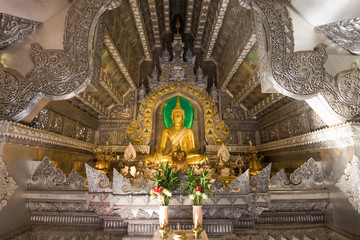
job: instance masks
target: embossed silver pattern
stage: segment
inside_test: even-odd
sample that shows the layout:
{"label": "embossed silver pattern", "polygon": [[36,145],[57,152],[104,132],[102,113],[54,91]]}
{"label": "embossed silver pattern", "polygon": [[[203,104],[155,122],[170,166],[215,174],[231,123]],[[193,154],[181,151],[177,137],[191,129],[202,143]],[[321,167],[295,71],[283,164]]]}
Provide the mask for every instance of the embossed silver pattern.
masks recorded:
{"label": "embossed silver pattern", "polygon": [[5,164],[0,155],[0,187],[1,185],[0,192],[0,210],[6,206],[8,201],[15,192],[17,190],[18,186],[12,177],[10,177]]}
{"label": "embossed silver pattern", "polygon": [[355,155],[352,159],[347,165],[344,171],[344,173],[336,184],[336,185],[345,195],[348,199],[348,200],[355,210],[360,214],[360,187],[359,189],[360,183],[360,162],[359,158]]}
{"label": "embossed silver pattern", "polygon": [[35,170],[31,178],[33,180],[30,186],[33,189],[55,189],[60,190],[64,189],[71,190],[84,190],[86,189],[85,185],[85,181],[83,177],[73,169],[67,178],[63,173],[61,169],[57,168],[55,164],[48,157],[44,157],[39,166]]}
{"label": "embossed silver pattern", "polygon": [[111,187],[109,178],[103,173],[91,167],[87,164],[85,162],[85,166],[87,178],[87,183],[89,191],[90,192],[109,192],[111,191]]}
{"label": "embossed silver pattern", "polygon": [[42,23],[36,21],[14,16],[4,13],[0,13],[0,49],[4,48],[21,39],[28,34],[32,32],[42,25]]}
{"label": "embossed silver pattern", "polygon": [[272,163],[269,164],[257,174],[251,178],[249,183],[250,187],[250,191],[253,192],[259,193],[264,192],[268,192],[271,167]]}
{"label": "embossed silver pattern", "polygon": [[351,53],[358,55],[360,55],[360,17],[355,18],[332,23],[327,24],[315,27],[318,30],[323,33],[329,38],[342,47],[347,50]]}
{"label": "embossed silver pattern", "polygon": [[294,171],[290,176],[290,181],[287,177],[283,169],[281,170],[275,175],[271,178],[270,183],[270,190],[312,190],[323,189],[325,188],[325,184],[322,172],[321,170],[313,158],[311,158],[306,162],[299,168]]}

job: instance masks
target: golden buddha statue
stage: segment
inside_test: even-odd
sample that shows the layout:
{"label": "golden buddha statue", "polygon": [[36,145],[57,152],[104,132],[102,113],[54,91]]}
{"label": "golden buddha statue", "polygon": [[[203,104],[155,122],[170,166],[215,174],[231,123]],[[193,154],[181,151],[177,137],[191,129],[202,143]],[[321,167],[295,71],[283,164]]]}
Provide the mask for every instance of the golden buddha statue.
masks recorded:
{"label": "golden buddha statue", "polygon": [[[172,155],[173,152],[180,149],[186,153],[186,162],[190,165],[204,164],[208,164],[210,160],[206,156],[195,153],[195,144],[194,133],[192,129],[187,127],[183,126],[185,117],[185,111],[181,108],[180,103],[179,96],[177,99],[176,105],[171,113],[171,119],[174,125],[163,130],[160,143],[160,146],[158,150],[153,156],[149,156],[146,160],[147,164],[154,163],[160,164],[164,163],[173,164]],[[167,143],[170,142],[170,148],[171,149],[167,150]]]}

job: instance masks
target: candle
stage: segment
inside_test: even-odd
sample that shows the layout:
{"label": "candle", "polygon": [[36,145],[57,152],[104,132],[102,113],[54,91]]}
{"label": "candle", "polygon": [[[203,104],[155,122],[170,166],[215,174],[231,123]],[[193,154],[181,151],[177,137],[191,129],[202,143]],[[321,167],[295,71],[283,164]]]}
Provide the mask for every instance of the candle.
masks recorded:
{"label": "candle", "polygon": [[198,223],[198,214],[196,213],[195,212],[194,223],[196,229],[198,226],[197,227]]}
{"label": "candle", "polygon": [[177,234],[180,234],[180,226],[178,222],[177,225]]}

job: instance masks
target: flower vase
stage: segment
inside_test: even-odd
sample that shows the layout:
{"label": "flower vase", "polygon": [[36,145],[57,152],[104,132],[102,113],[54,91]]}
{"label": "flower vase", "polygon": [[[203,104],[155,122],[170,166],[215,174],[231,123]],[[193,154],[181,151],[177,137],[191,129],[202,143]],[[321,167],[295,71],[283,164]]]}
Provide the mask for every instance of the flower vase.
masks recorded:
{"label": "flower vase", "polygon": [[160,228],[167,228],[168,226],[169,219],[168,214],[168,206],[160,206],[159,217],[159,222]]}
{"label": "flower vase", "polygon": [[202,213],[202,205],[199,206],[193,205],[193,218],[194,228],[201,228],[202,226],[202,222],[203,218]]}

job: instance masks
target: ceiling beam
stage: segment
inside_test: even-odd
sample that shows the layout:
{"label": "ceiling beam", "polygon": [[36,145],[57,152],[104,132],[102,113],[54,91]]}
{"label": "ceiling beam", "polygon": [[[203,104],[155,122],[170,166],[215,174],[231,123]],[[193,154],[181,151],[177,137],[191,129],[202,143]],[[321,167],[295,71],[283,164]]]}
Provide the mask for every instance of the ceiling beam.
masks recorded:
{"label": "ceiling beam", "polygon": [[75,96],[76,100],[77,99],[93,110],[100,115],[104,117],[109,117],[110,115],[110,111],[105,107],[97,100],[88,93],[87,92],[83,92]]}
{"label": "ceiling beam", "polygon": [[234,64],[231,68],[231,69],[228,73],[221,87],[222,90],[224,90],[227,86],[230,81],[240,66],[243,62],[246,57],[253,47],[256,42],[256,35],[254,34],[252,34],[248,42],[241,53],[240,54]]}
{"label": "ceiling beam", "polygon": [[122,98],[117,90],[113,84],[111,80],[108,76],[104,71],[100,71],[100,75],[99,82],[100,84],[103,88],[110,96],[114,101],[117,104],[121,104],[122,102],[121,100]]}
{"label": "ceiling beam", "polygon": [[212,29],[210,37],[210,40],[206,50],[205,56],[205,60],[210,60],[215,44],[217,39],[224,20],[225,15],[227,8],[229,4],[229,0],[222,0],[221,2],[220,0],[219,6],[217,10],[216,15]]}
{"label": "ceiling beam", "polygon": [[158,18],[156,6],[156,4],[154,0],[148,0],[149,7],[151,18],[152,25],[153,27],[153,31],[155,43],[155,47],[161,47],[161,43],[160,30]]}
{"label": "ceiling beam", "polygon": [[164,24],[165,30],[166,32],[170,32],[170,4],[169,0],[163,0],[164,14]]}
{"label": "ceiling beam", "polygon": [[117,49],[115,44],[111,38],[107,31],[105,31],[104,38],[104,44],[106,48],[117,65],[120,71],[123,75],[129,84],[131,88],[135,90],[137,88],[135,82],[132,78],[125,63],[124,62]]}
{"label": "ceiling beam", "polygon": [[194,6],[194,0],[188,0],[187,9],[186,22],[185,29],[185,33],[191,33],[192,20],[193,16]]}
{"label": "ceiling beam", "polygon": [[195,48],[201,48],[201,45],[203,33],[204,32],[205,26],[207,20],[207,16],[209,11],[210,5],[210,1],[212,0],[203,0],[200,14],[198,24],[197,30],[195,38]]}
{"label": "ceiling beam", "polygon": [[234,100],[233,100],[235,104],[241,103],[260,83],[260,74],[258,70],[257,69],[248,79],[248,80],[245,85],[240,89],[238,93],[234,98]]}
{"label": "ceiling beam", "polygon": [[269,94],[269,96],[264,99],[257,104],[246,112],[247,117],[251,117],[254,116],[263,111],[267,108],[279,101],[285,97],[285,95],[279,94]]}
{"label": "ceiling beam", "polygon": [[151,59],[150,50],[149,44],[144,26],[144,22],[142,18],[142,14],[141,14],[138,0],[129,0],[130,4],[135,21],[136,27],[140,37],[140,42],[141,42],[144,53],[145,59],[146,61],[150,61]]}

